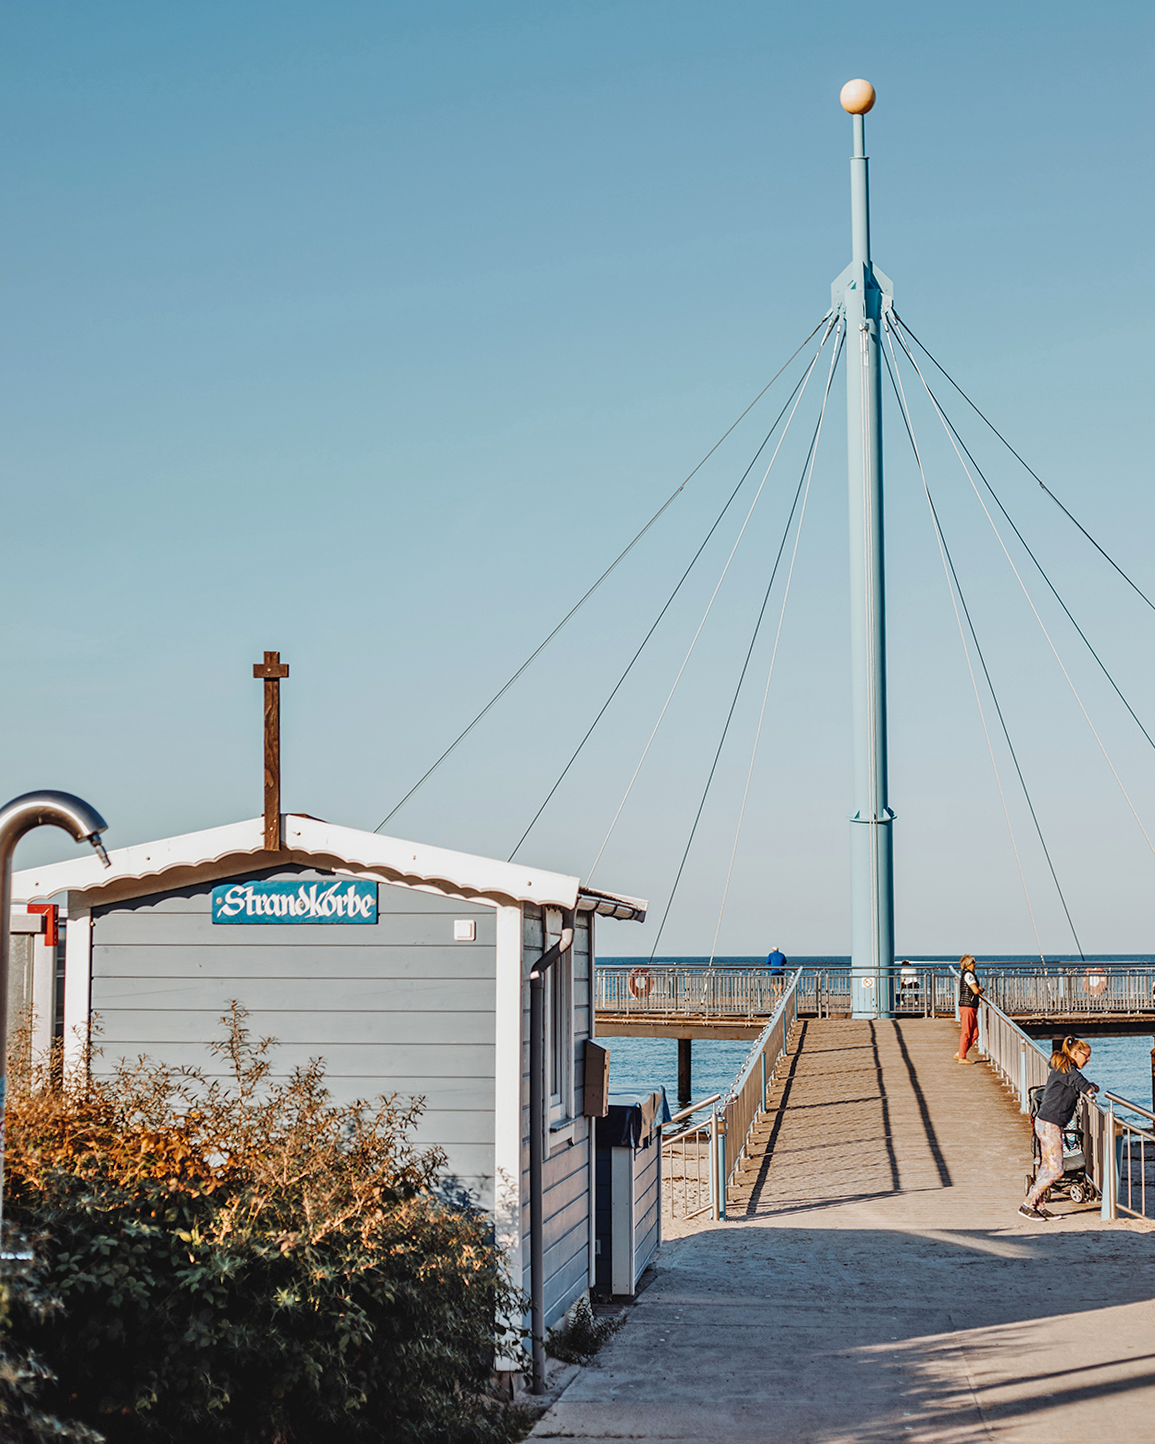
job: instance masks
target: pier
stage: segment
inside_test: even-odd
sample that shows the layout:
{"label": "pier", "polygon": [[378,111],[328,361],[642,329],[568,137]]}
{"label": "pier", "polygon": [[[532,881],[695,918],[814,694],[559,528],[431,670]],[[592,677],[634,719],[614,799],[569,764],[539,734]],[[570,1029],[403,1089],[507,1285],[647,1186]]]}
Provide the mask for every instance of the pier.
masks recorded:
{"label": "pier", "polygon": [[[688,1103],[692,1092],[690,1045],[693,1040],[756,1040],[782,997],[788,981],[761,968],[708,970],[699,967],[601,964],[595,972],[595,1029],[600,1037],[667,1037],[679,1040],[679,1102]],[[1047,1039],[1073,1032],[1087,1037],[1155,1035],[1155,967],[1118,963],[1023,968],[1022,964],[987,962],[980,967],[987,996],[1031,1038]],[[907,1018],[953,1018],[956,1012],[957,970],[939,963],[908,963],[899,971],[894,992],[894,1015]],[[851,976],[848,969],[800,969],[796,985],[796,1012],[802,1018],[850,1019],[851,1015]]]}
{"label": "pier", "polygon": [[1032,1223],[1017,1214],[1030,1157],[1030,1123],[1015,1092],[988,1063],[962,1068],[951,1056],[958,1041],[953,1019],[913,1017],[869,1020],[798,1018],[727,1194],[727,1218],[668,1222],[657,1274],[593,1369],[585,1370],[539,1423],[533,1437],[560,1439],[851,1441],[923,1440],[943,1444],[996,1439],[1010,1444],[1095,1437],[1146,1438],[1155,1406],[1155,1287],[1150,1268],[1154,1226],[1134,1217],[1103,1223],[1100,1205],[1057,1204],[1051,1224]]}

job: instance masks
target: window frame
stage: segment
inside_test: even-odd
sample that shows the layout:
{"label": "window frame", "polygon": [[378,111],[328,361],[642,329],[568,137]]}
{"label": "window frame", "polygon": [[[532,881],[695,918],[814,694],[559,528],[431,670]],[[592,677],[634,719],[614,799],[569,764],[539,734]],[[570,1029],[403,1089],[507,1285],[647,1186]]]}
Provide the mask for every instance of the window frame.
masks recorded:
{"label": "window frame", "polygon": [[[572,946],[550,967],[544,980],[544,1020],[545,1044],[543,1054],[546,1107],[544,1111],[547,1134],[566,1128],[575,1118],[575,1025],[573,951]],[[547,908],[544,913],[543,955],[559,938],[561,933],[561,912]]]}

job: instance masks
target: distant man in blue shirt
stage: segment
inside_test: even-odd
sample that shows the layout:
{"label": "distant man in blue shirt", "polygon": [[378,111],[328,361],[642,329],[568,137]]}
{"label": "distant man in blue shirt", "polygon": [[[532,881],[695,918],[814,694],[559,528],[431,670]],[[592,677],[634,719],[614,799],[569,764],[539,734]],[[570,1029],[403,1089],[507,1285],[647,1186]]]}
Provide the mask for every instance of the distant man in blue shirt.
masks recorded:
{"label": "distant man in blue shirt", "polygon": [[767,958],[767,965],[772,976],[783,976],[787,961],[786,957],[776,945]]}

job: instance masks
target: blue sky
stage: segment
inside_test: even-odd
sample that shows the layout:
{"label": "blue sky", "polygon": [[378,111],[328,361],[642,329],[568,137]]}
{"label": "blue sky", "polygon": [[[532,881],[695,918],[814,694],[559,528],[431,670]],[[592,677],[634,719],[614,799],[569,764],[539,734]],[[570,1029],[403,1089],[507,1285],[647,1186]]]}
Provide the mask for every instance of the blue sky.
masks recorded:
{"label": "blue sky", "polygon": [[[1147,271],[1152,223],[1149,7],[691,4],[108,4],[10,5],[3,48],[3,261],[4,707],[0,789],[64,786],[102,808],[120,845],[255,815],[261,806],[260,693],[250,663],[278,647],[293,669],[283,694],[285,806],[372,828],[676,486],[822,316],[849,249],[843,80],[865,74],[880,94],[869,120],[875,259],[894,280],[899,310],[1124,568],[1154,595]],[[1131,802],[1126,802],[925,402],[913,410],[929,473],[1039,817],[1086,951],[1154,949],[1155,757],[1036,580],[1022,572]],[[901,952],[1031,951],[1033,933],[910,449],[892,406],[886,424],[892,757],[899,945]],[[722,952],[843,952],[847,945],[848,717],[844,399],[840,377],[831,396],[720,943]],[[512,849],[762,438],[777,385],[516,688],[389,825],[396,834],[502,857]],[[817,411],[817,374],[595,879],[664,906],[716,743]],[[519,857],[541,866],[587,874],[746,511],[739,500]],[[956,402],[950,412],[1138,715],[1155,734],[1154,618]],[[778,582],[661,951],[710,950],[781,596]],[[1006,754],[995,749],[1035,917],[1049,952],[1073,947]],[[606,952],[649,950],[650,925],[603,929]],[[45,833],[22,845],[21,862],[70,855],[71,843]]]}

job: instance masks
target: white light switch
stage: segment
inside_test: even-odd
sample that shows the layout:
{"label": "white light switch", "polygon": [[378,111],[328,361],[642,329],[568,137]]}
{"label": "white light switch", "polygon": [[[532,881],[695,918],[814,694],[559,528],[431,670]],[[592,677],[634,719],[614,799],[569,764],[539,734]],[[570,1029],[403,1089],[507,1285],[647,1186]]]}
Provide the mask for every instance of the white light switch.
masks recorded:
{"label": "white light switch", "polygon": [[474,919],[456,919],[454,923],[454,941],[474,942],[476,938],[476,923]]}

